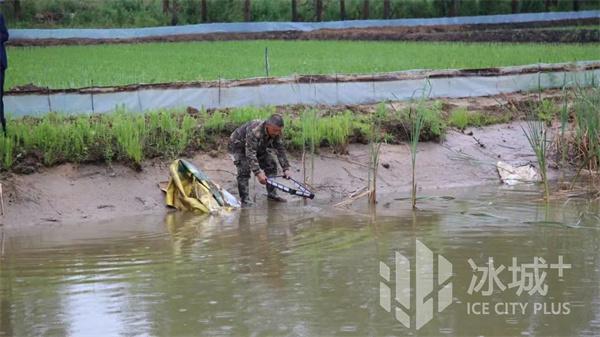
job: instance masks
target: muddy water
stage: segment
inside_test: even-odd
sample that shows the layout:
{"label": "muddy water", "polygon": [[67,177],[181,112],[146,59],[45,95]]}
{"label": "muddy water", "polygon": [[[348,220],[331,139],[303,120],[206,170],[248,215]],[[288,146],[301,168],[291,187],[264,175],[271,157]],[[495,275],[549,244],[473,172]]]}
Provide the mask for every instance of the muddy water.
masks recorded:
{"label": "muddy water", "polygon": [[[546,208],[534,188],[489,187],[433,193],[419,201],[419,212],[410,212],[409,201],[390,198],[380,203],[376,214],[370,214],[361,202],[349,210],[334,210],[317,202],[306,206],[301,202],[262,206],[221,218],[172,213],[160,218],[150,216],[89,225],[58,225],[3,232],[3,257],[1,261],[0,334],[8,336],[78,336],[141,335],[162,336],[215,335],[236,336],[283,335],[287,336],[446,335],[456,336],[555,335],[600,335],[600,204],[585,197],[554,200]],[[395,288],[395,274],[406,275],[407,269],[395,268],[396,252],[405,257],[415,267],[417,239],[433,252],[433,269],[437,271],[441,255],[451,263],[452,303],[416,330],[417,319],[423,320],[423,310],[415,310],[421,290],[432,287],[437,290],[424,298],[437,308],[442,301],[437,289],[445,283],[420,267],[409,271],[413,291]],[[535,278],[534,269],[526,269],[522,293],[517,296],[518,287],[510,287],[512,258],[517,258],[517,267],[533,264],[538,256],[549,266],[537,268],[541,282],[528,283]],[[409,295],[410,329],[395,319],[396,294]],[[391,290],[391,312],[387,312],[380,304],[380,286]],[[482,271],[492,256],[497,279],[490,273],[472,270],[469,259]],[[389,282],[380,276],[380,262],[392,268]],[[562,278],[554,267],[563,256]],[[475,287],[468,291],[473,278]]]}

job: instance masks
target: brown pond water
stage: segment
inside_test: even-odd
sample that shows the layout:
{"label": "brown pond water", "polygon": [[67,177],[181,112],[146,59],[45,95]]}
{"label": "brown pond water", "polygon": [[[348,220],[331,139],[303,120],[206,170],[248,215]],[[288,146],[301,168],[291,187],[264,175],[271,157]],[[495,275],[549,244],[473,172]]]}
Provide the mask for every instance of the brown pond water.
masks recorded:
{"label": "brown pond water", "polygon": [[[419,201],[420,211],[412,213],[409,200],[381,201],[376,214],[370,214],[362,201],[349,210],[336,210],[317,202],[264,205],[220,218],[179,213],[122,219],[93,225],[50,225],[2,231],[3,249],[0,271],[0,334],[8,336],[186,336],[197,335],[252,336],[275,335],[289,336],[444,335],[454,336],[557,335],[600,335],[600,203],[583,197],[555,200],[546,208],[536,187],[489,187],[442,191]],[[422,311],[408,309],[412,327],[407,328],[394,318],[395,296],[402,294],[411,297],[409,308],[416,308],[418,290],[395,289],[394,273],[388,282],[379,275],[382,262],[394,272],[395,252],[403,255],[413,267],[424,255],[416,257],[417,239],[434,252],[433,271],[442,264],[440,254],[452,264],[452,303],[417,330],[415,324]],[[518,287],[507,287],[512,281],[511,263],[514,256],[520,266],[533,263],[535,257],[543,258],[548,267],[539,269],[540,289],[527,287],[534,276],[532,268],[527,270],[523,292],[517,296]],[[496,282],[488,295],[490,281],[468,293],[473,276],[477,282],[488,277],[470,267],[469,258],[479,267],[487,267],[488,257],[493,257],[494,269],[504,266],[497,279],[506,287],[503,291]],[[432,284],[422,266],[410,270],[412,289],[437,288],[443,279]],[[388,285],[392,295],[390,313],[380,305],[380,291]],[[435,308],[442,302],[442,293],[425,291],[426,301],[432,300]],[[556,267],[559,256],[572,267],[563,269],[562,278]],[[481,312],[487,302],[489,314]]]}

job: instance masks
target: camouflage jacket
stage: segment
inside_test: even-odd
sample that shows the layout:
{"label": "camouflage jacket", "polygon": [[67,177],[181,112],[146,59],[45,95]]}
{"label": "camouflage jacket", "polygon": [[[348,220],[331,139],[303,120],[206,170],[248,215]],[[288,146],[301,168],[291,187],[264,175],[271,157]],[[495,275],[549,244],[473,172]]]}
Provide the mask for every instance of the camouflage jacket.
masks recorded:
{"label": "camouflage jacket", "polygon": [[249,162],[249,166],[252,172],[256,175],[260,170],[258,157],[266,154],[268,148],[275,149],[279,162],[283,170],[287,170],[290,166],[287,158],[281,136],[269,137],[266,132],[265,121],[259,120],[254,120],[244,124],[235,130],[230,137],[229,150],[233,153],[245,153],[246,158]]}

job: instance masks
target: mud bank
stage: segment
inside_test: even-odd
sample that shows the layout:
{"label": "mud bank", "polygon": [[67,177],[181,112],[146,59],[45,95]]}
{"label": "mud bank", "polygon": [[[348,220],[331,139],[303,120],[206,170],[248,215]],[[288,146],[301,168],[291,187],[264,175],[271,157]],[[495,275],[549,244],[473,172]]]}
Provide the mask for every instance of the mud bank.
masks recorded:
{"label": "mud bank", "polygon": [[[169,211],[164,204],[162,193],[157,184],[168,179],[168,162],[152,161],[146,163],[141,173],[121,165],[80,165],[66,164],[29,175],[7,175],[3,181],[5,213],[1,221],[4,227],[49,226],[70,223],[83,225],[113,218],[144,214],[163,214]],[[494,164],[499,160],[514,163],[534,163],[535,159],[518,121],[514,123],[468,129],[463,132],[449,131],[443,143],[419,143],[417,163],[417,178],[419,189],[423,192],[445,188],[500,183]],[[315,174],[313,185],[318,195],[313,202],[326,206],[344,200],[352,193],[366,186],[367,174],[366,166],[369,154],[367,145],[354,144],[350,146],[348,155],[340,156],[323,150],[315,159]],[[410,153],[406,144],[382,146],[378,183],[378,194],[408,198],[411,184]],[[236,194],[235,168],[227,154],[199,153],[190,159],[223,186]],[[260,206],[265,200],[263,187],[256,182],[251,182],[251,190]],[[303,176],[301,159],[293,155],[291,160],[297,179]],[[302,204],[300,199],[290,198],[289,207]],[[551,178],[557,175],[556,170],[550,169]]]}

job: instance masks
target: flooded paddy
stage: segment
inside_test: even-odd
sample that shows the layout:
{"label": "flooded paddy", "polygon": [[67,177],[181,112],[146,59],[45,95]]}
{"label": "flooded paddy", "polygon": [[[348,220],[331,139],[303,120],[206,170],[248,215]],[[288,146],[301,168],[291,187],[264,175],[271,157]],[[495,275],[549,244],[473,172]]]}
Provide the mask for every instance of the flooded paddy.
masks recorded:
{"label": "flooded paddy", "polygon": [[[446,335],[450,336],[559,335],[600,335],[600,202],[582,193],[577,197],[553,199],[546,207],[536,186],[507,187],[489,186],[439,191],[419,200],[417,212],[411,212],[410,201],[381,196],[376,214],[359,201],[350,209],[334,209],[323,203],[264,204],[219,218],[173,212],[163,216],[132,217],[94,224],[76,225],[57,224],[20,228],[5,228],[2,232],[2,256],[0,268],[0,335],[11,336],[149,335],[154,336],[245,336],[280,335],[285,336]],[[451,265],[452,303],[442,310],[436,310],[442,301],[439,280],[442,255]],[[397,253],[408,259],[411,269],[399,269],[398,274],[409,272],[410,289],[395,289]],[[395,311],[405,294],[408,299],[409,328],[395,319]],[[425,312],[414,308],[432,299],[433,315],[418,330],[415,325]],[[526,269],[521,286],[513,283],[512,258]],[[417,240],[431,251],[431,272],[422,272],[424,251]],[[387,287],[392,291],[390,313],[381,304],[380,293]],[[382,263],[392,270],[388,281],[380,273]],[[492,257],[494,273],[483,273]],[[547,267],[530,268],[538,256],[538,263]],[[424,301],[416,297],[426,289]],[[469,259],[479,268],[474,272]]]}

